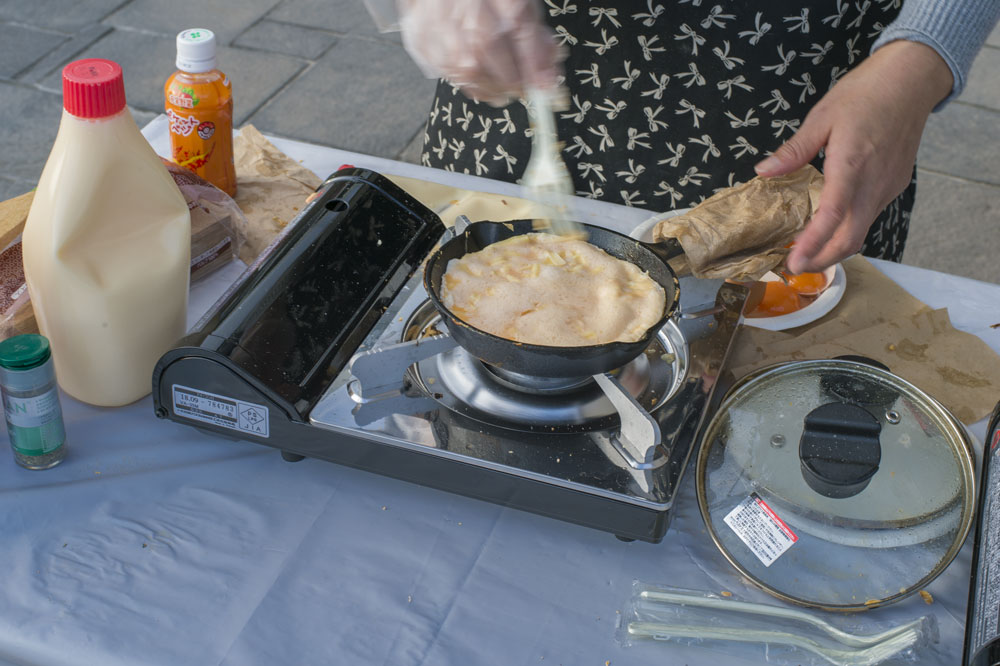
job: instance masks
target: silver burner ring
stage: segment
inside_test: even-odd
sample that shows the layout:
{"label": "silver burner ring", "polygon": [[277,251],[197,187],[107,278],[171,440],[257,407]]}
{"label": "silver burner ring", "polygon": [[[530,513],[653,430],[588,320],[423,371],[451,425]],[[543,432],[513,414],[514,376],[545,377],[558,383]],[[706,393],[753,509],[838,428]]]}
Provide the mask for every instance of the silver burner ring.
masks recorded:
{"label": "silver burner ring", "polygon": [[527,393],[545,395],[567,393],[593,382],[591,376],[564,378],[539,377],[515,372],[487,364],[483,364],[486,370],[491,373],[496,381],[510,388]]}
{"label": "silver burner ring", "polygon": [[[449,351],[424,359],[409,369],[410,375],[423,392],[452,411],[481,422],[519,430],[551,432],[576,432],[616,427],[619,419],[617,411],[592,377],[564,378],[540,378],[513,373],[485,364],[459,346]],[[669,400],[684,382],[688,365],[688,349],[682,335],[673,322],[668,322],[643,354],[613,373],[621,384],[647,411],[652,412]],[[440,333],[440,316],[429,300],[417,307],[404,325],[403,342]]]}

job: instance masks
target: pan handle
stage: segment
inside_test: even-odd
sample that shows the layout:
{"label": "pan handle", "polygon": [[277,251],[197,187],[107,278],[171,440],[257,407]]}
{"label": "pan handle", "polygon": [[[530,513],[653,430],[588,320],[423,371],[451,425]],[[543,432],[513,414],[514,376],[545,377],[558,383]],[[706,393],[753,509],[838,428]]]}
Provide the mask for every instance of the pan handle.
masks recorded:
{"label": "pan handle", "polygon": [[662,241],[657,243],[652,243],[640,242],[665,263],[670,263],[670,261],[684,254],[684,249],[676,238],[667,238]]}

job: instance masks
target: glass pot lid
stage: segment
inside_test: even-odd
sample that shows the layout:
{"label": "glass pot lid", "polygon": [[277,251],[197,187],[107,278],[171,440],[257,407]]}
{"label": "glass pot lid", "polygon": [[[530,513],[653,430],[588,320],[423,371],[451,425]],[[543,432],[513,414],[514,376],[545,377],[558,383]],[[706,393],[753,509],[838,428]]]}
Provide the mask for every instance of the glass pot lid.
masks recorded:
{"label": "glass pot lid", "polygon": [[974,453],[966,430],[943,406],[908,382],[877,366],[846,360],[791,362],[757,371],[734,386],[707,427],[697,461],[696,479],[699,507],[713,541],[740,572],[776,596],[800,604],[834,610],[859,610],[898,601],[928,585],[956,556],[971,525],[974,508]]}

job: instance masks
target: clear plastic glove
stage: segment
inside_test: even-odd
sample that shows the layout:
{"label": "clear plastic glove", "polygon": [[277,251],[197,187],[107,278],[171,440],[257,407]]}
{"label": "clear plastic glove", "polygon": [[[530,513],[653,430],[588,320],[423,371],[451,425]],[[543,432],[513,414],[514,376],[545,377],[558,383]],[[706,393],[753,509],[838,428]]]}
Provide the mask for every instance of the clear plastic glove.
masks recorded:
{"label": "clear plastic glove", "polygon": [[564,55],[555,40],[554,34],[541,19],[538,0],[398,0],[399,21],[404,47],[427,76],[446,79],[461,88],[466,95],[498,107],[521,95],[528,88],[546,89],[555,87]]}

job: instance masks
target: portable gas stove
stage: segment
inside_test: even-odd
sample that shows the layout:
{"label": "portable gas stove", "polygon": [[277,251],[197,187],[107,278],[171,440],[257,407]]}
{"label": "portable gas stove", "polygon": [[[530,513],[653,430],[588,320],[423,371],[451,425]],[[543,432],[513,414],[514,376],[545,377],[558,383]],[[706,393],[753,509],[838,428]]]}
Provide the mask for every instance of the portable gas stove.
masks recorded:
{"label": "portable gas stove", "polygon": [[422,285],[422,263],[451,233],[434,214],[382,176],[365,169],[342,169],[325,181],[323,193],[288,227],[177,347],[161,357],[153,376],[155,415],[226,436],[235,436],[280,449],[285,459],[319,458],[607,531],[621,538],[660,542],[668,526],[674,497],[703,423],[716,404],[714,396],[745,299],[745,289],[719,281],[681,280],[681,315],[669,320],[642,355],[615,371],[591,377],[541,378],[508,372],[476,360],[445,333]]}

